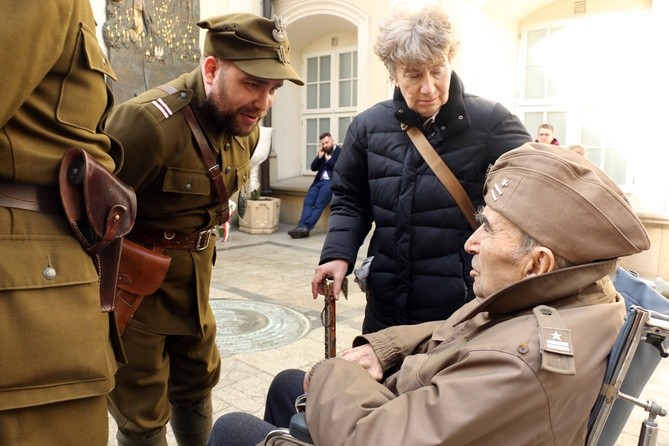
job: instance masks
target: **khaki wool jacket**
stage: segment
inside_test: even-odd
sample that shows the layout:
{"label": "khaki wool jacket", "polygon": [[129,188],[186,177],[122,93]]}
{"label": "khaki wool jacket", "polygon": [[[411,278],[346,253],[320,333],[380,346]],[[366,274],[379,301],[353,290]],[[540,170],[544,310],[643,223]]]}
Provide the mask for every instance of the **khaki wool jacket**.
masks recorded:
{"label": "khaki wool jacket", "polygon": [[[156,87],[114,108],[107,121],[105,130],[120,141],[124,149],[124,162],[118,175],[121,180],[133,187],[137,195],[138,208],[135,227],[163,231],[193,233],[211,228],[221,223],[219,200],[209,176],[207,167],[181,109],[190,104],[212,147],[214,156],[221,166],[224,184],[229,195],[244,187],[250,176],[250,159],[257,144],[259,133],[258,127],[247,137],[230,136],[216,127],[205,111],[205,92],[200,67],[169,82],[177,91],[170,95]],[[173,258],[164,283],[156,293],[145,298],[130,323],[154,332],[166,334],[199,334],[208,303],[210,281],[215,255],[214,236],[204,251],[168,249],[164,253]]]}
{"label": "khaki wool jacket", "polygon": [[[568,446],[584,444],[589,413],[599,393],[608,355],[625,316],[625,306],[608,276],[615,268],[615,260],[561,270],[525,280],[483,300],[471,301],[445,322],[431,322],[413,326],[396,326],[355,339],[354,344],[370,343],[380,360],[385,372],[383,383],[378,383],[356,363],[339,359],[327,360],[317,365],[312,378],[307,402],[306,417],[310,432],[318,446],[343,445],[514,445],[551,445]],[[532,309],[541,303],[556,309],[571,337],[575,374],[542,369],[542,356],[547,354],[540,349],[540,324]],[[567,364],[565,355],[558,355],[562,364]],[[544,336],[550,338],[555,329],[551,328]],[[562,341],[569,341],[561,330]]]}
{"label": "khaki wool jacket", "polygon": [[[107,394],[113,388],[116,363],[110,342],[109,321],[110,313],[101,313],[97,272],[92,260],[78,243],[63,214],[36,212],[0,206],[0,386],[0,411]],[[115,76],[108,61],[98,44],[95,33],[95,24],[88,0],[64,0],[55,2],[41,2],[37,12],[35,2],[3,2],[0,18],[0,84],[4,90],[0,102],[0,182],[24,183],[57,188],[59,160],[70,147],[82,147],[112,172],[116,166],[113,157],[120,160],[120,149],[100,129],[103,118],[112,104],[112,98],[105,83],[105,75]]]}

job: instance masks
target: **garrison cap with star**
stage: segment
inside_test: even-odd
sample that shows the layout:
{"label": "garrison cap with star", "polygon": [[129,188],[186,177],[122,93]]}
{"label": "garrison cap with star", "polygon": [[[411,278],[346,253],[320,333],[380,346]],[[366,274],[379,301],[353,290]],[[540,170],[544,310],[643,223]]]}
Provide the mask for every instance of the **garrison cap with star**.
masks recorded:
{"label": "garrison cap with star", "polygon": [[289,57],[290,49],[285,20],[275,15],[273,20],[248,13],[235,13],[208,18],[197,23],[199,27],[207,30],[204,47],[204,56],[212,55],[221,59],[232,61],[237,67],[246,73],[259,78],[276,80],[283,79],[288,80],[298,85],[305,85],[291,65]]}
{"label": "garrison cap with star", "polygon": [[561,147],[549,144],[527,143],[500,156],[488,172],[484,197],[487,206],[499,213],[541,244],[575,265],[578,265],[630,255],[649,249],[650,243],[647,232],[623,192],[605,172],[581,155]]}

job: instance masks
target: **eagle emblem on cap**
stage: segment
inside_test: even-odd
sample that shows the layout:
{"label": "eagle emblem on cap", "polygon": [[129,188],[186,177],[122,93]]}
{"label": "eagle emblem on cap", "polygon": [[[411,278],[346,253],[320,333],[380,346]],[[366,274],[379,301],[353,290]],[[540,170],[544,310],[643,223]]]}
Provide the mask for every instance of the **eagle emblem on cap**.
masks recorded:
{"label": "eagle emblem on cap", "polygon": [[286,19],[275,15],[273,19],[275,28],[272,32],[273,37],[275,41],[280,42],[285,41],[287,37],[286,28]]}

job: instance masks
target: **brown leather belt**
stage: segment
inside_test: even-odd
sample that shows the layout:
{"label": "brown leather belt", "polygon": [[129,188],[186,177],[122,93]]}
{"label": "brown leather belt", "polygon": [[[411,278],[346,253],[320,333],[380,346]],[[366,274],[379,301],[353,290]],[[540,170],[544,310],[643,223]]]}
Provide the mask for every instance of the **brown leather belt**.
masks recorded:
{"label": "brown leather belt", "polygon": [[0,207],[15,208],[32,211],[58,214],[62,214],[63,210],[59,194],[57,189],[44,186],[30,184],[11,182],[0,182]]}
{"label": "brown leather belt", "polygon": [[171,231],[163,231],[140,228],[135,227],[127,236],[131,240],[154,247],[160,247],[166,249],[192,249],[196,251],[201,251],[207,248],[211,235],[215,229],[210,229],[194,233],[182,233]]}

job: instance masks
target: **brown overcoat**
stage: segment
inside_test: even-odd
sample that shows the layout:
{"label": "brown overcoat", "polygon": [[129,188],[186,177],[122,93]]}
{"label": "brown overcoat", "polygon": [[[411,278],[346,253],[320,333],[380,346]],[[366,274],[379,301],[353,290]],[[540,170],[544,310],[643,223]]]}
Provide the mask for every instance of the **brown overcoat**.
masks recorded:
{"label": "brown overcoat", "polygon": [[[306,412],[310,432],[318,446],[341,445],[563,445],[584,444],[588,416],[600,389],[608,355],[622,323],[625,312],[624,303],[604,270],[613,271],[615,261],[572,268],[531,278],[498,292],[494,298],[513,310],[502,315],[480,310],[481,300],[470,302],[446,321],[393,327],[355,339],[355,344],[370,343],[380,360],[385,372],[385,382],[378,383],[356,363],[339,359],[329,360],[317,365],[311,381]],[[532,309],[541,303],[555,308],[570,331],[576,374],[560,373],[542,368],[542,353],[540,349],[540,324]]]}

